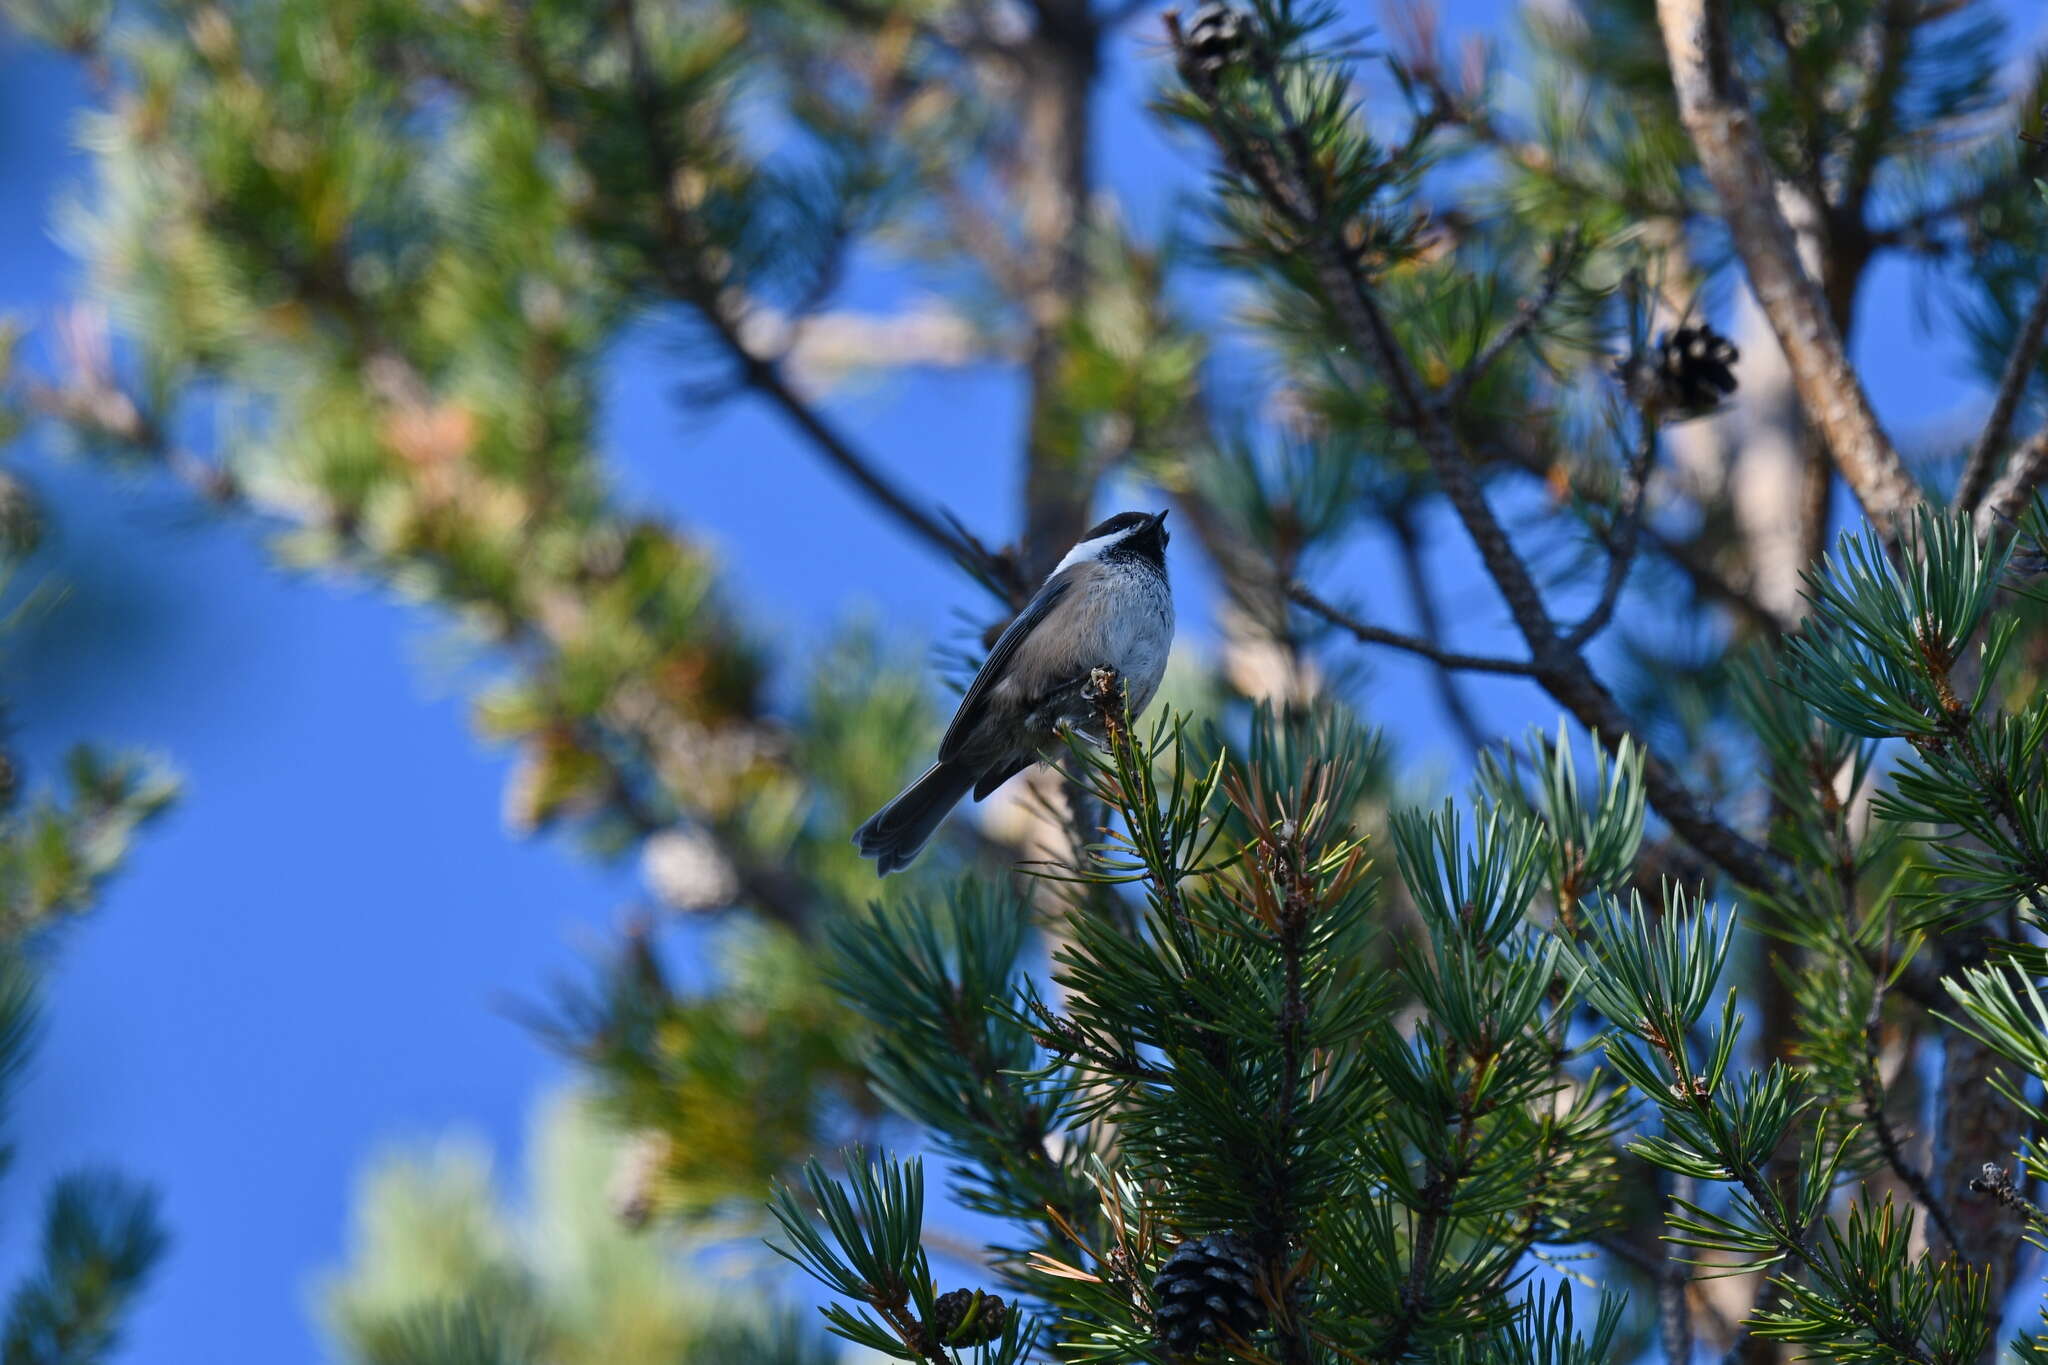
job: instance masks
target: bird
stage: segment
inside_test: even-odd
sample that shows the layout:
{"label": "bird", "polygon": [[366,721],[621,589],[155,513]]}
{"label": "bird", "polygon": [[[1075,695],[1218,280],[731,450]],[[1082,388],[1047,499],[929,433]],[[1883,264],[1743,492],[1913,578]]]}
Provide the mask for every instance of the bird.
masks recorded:
{"label": "bird", "polygon": [[883,877],[912,863],[951,810],[970,793],[977,803],[1034,762],[1069,728],[1092,734],[1094,707],[1085,693],[1095,669],[1111,669],[1124,686],[1131,715],[1138,715],[1154,696],[1164,673],[1175,625],[1165,560],[1167,513],[1120,512],[1091,527],[1062,559],[996,642],[966,691],[941,741],[936,762],[857,829],[852,841]]}

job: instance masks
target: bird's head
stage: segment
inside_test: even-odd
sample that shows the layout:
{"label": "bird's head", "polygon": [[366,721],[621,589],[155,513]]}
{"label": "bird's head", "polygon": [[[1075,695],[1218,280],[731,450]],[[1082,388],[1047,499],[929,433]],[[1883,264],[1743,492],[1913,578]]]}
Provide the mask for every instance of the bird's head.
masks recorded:
{"label": "bird's head", "polygon": [[1165,527],[1167,510],[1155,513],[1123,512],[1107,518],[1088,530],[1060,562],[1055,571],[1093,560],[1140,559],[1163,571],[1165,550],[1171,538]]}

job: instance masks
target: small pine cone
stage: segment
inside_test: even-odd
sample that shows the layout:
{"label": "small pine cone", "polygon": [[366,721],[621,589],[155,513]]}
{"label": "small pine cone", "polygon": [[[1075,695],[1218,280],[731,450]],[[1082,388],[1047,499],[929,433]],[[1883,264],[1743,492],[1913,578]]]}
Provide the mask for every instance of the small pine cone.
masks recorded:
{"label": "small pine cone", "polygon": [[1744,356],[1740,349],[1703,322],[1697,327],[1675,327],[1661,336],[1648,354],[1635,354],[1617,362],[1614,371],[1634,401],[1646,409],[1656,409],[1669,417],[1695,417],[1715,410],[1735,389],[1735,363]]}
{"label": "small pine cone", "polygon": [[1213,0],[1195,11],[1183,31],[1183,58],[1189,66],[1212,78],[1239,61],[1249,48],[1250,26],[1245,13]]}
{"label": "small pine cone", "polygon": [[1156,1300],[1155,1329],[1159,1342],[1176,1355],[1190,1355],[1229,1332],[1244,1337],[1264,1323],[1265,1309],[1256,1287],[1256,1264],[1248,1245],[1232,1234],[1191,1238],[1179,1244],[1155,1277],[1153,1286]]}
{"label": "small pine cone", "polygon": [[1738,387],[1732,367],[1740,358],[1738,347],[1703,323],[1696,327],[1680,327],[1660,340],[1660,363],[1667,385],[1677,397],[1680,408],[1690,411],[1715,407]]}
{"label": "small pine cone", "polygon": [[1001,1336],[1007,1323],[1009,1312],[1007,1304],[1000,1297],[978,1290],[958,1289],[941,1295],[936,1299],[928,1330],[947,1346],[974,1346],[994,1341]]}
{"label": "small pine cone", "polygon": [[1633,400],[1644,407],[1657,409],[1676,417],[1698,416],[1713,411],[1739,387],[1732,366],[1740,360],[1739,348],[1705,324],[1682,326],[1661,335],[1649,356],[1637,354],[1618,363],[1617,372]]}

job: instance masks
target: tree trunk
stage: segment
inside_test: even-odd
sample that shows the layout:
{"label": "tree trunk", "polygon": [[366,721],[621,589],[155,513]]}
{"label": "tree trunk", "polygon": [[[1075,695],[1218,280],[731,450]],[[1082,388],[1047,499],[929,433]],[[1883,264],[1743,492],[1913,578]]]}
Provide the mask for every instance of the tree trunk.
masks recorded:
{"label": "tree trunk", "polygon": [[1028,254],[1030,291],[1025,301],[1030,329],[1028,365],[1029,407],[1024,466],[1023,564],[1028,580],[1044,575],[1086,527],[1095,485],[1095,465],[1061,396],[1062,330],[1082,304],[1089,283],[1084,237],[1093,185],[1090,146],[1092,93],[1099,72],[1101,33],[1086,0],[1037,0],[1037,35],[1023,50],[1022,140],[1017,163],[1017,203]]}

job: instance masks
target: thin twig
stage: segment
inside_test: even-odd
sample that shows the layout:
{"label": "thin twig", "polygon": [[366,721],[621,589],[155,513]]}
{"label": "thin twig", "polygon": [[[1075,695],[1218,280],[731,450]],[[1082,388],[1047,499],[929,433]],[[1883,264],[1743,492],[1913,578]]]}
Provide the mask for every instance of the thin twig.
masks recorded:
{"label": "thin twig", "polygon": [[1657,449],[1658,433],[1655,420],[1646,414],[1643,418],[1643,437],[1628,472],[1607,542],[1609,550],[1608,568],[1600,596],[1592,610],[1565,636],[1564,647],[1578,653],[1611,622],[1641,538],[1645,488]]}
{"label": "thin twig", "polygon": [[[1883,1097],[1873,1058],[1867,1057],[1859,1068],[1858,1083],[1866,1117],[1881,1153],[1892,1171],[1927,1213],[1948,1245],[1953,1247],[1962,1245],[1956,1231],[1926,1174],[1910,1162],[1883,1108]],[[1872,1018],[1867,1046],[1874,1048],[1875,1022]]]}
{"label": "thin twig", "polygon": [[2035,373],[2044,337],[2048,337],[2048,277],[2044,279],[2025,318],[2003,372],[1991,412],[1960,476],[1954,502],[1963,511],[1974,512],[1991,484],[1998,456],[2009,438],[2013,420]]}
{"label": "thin twig", "polygon": [[[1793,626],[1750,592],[1730,579],[1711,562],[1707,548],[1698,542],[1672,539],[1639,517],[1638,531],[1644,543],[1667,559],[1688,577],[1697,592],[1729,607],[1770,638],[1783,634]],[[1572,497],[1607,508],[1611,513],[1620,500],[1616,492],[1595,481],[1592,464],[1580,460],[1563,465],[1563,476]],[[1553,478],[1553,463],[1545,453],[1531,445],[1509,439],[1487,447],[1486,454],[1502,458],[1547,483]],[[1619,526],[1612,516],[1605,522],[1586,517],[1587,526],[1611,554],[1619,549]]]}
{"label": "thin twig", "polygon": [[1443,649],[1428,639],[1390,630],[1363,622],[1322,599],[1304,584],[1297,581],[1288,585],[1287,594],[1290,599],[1365,643],[1390,646],[1415,654],[1444,669],[1514,676],[1535,676],[1537,669],[1535,662],[1466,654]]}
{"label": "thin twig", "polygon": [[1525,299],[1512,319],[1450,381],[1440,392],[1436,401],[1440,412],[1452,409],[1510,348],[1527,336],[1551,307],[1579,256],[1580,237],[1575,233],[1556,244],[1551,262],[1537,291]]}
{"label": "thin twig", "polygon": [[[1772,1193],[1764,1169],[1724,1136],[1718,1142],[1715,1154],[1728,1174],[1724,1178],[1747,1194],[1756,1222],[1778,1246],[1780,1270],[1766,1280],[1743,1331],[1726,1359],[1731,1365],[1742,1358],[1743,1344],[1760,1314],[1774,1310],[1781,1282],[1794,1265],[1824,1278],[1835,1271],[1812,1246],[1818,1224],[1799,1221]],[[1903,1335],[1898,1326],[1867,1302],[1847,1301],[1841,1307],[1877,1340],[1914,1365],[1934,1365],[1916,1335]],[[1694,1073],[1683,1041],[1656,1045],[1674,1074],[1683,1077]],[[1685,1091],[1686,1102],[1700,1122],[1707,1122],[1713,1115],[1715,1101],[1705,1091]]]}
{"label": "thin twig", "polygon": [[[1445,635],[1438,604],[1424,565],[1420,541],[1408,509],[1400,506],[1388,517],[1411,606],[1424,640],[1440,648]],[[1441,704],[1469,750],[1477,751],[1485,746],[1486,738],[1464,694],[1455,670],[1441,662],[1432,670]]]}

